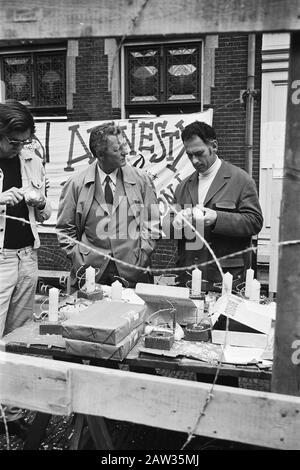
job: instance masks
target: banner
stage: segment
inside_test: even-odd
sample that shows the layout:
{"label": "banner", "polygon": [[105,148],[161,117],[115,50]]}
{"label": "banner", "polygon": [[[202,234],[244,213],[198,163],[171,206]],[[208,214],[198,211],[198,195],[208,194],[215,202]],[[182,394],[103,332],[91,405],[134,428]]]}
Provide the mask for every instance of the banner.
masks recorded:
{"label": "banner", "polygon": [[[186,125],[196,120],[212,125],[213,110],[210,109],[202,113],[171,115],[148,119],[136,119],[114,120],[121,128],[128,145],[128,164],[144,169],[152,178],[157,191],[160,204],[165,205],[166,201],[171,202],[176,187],[180,182],[194,171],[193,167],[185,153],[181,139],[181,132]],[[107,121],[67,122],[54,122],[36,123],[36,134],[44,148],[44,157],[46,161],[46,172],[50,185],[48,196],[52,204],[53,212],[51,218],[43,225],[52,225],[56,223],[56,218],[60,193],[64,182],[76,172],[84,170],[87,164],[91,163],[94,159],[89,149],[89,135],[93,127],[99,125]],[[36,152],[42,154],[42,148],[36,148]]]}

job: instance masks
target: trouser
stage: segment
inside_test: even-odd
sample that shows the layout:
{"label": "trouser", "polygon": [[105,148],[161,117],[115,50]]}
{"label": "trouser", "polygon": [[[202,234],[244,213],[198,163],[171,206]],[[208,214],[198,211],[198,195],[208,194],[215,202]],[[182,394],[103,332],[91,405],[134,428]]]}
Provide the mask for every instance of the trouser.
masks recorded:
{"label": "trouser", "polygon": [[121,281],[119,276],[120,276],[115,263],[113,260],[110,260],[106,268],[101,277],[99,282],[104,285],[110,285],[117,280]]}
{"label": "trouser", "polygon": [[[17,328],[22,326],[26,321],[32,318],[38,273],[37,252],[32,246],[19,249],[4,249],[0,255],[0,338]],[[7,422],[20,417],[20,410],[9,406],[4,408],[6,418]]]}

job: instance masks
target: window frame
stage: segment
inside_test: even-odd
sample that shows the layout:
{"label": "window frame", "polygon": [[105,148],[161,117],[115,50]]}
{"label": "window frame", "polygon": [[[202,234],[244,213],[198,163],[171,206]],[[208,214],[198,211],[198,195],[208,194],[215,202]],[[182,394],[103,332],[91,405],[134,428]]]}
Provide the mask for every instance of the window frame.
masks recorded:
{"label": "window frame", "polygon": [[[4,59],[7,58],[20,56],[21,57],[30,57],[32,86],[31,93],[31,104],[25,101],[23,102],[35,115],[42,117],[45,115],[52,117],[51,115],[60,117],[65,115],[67,110],[67,44],[57,44],[59,45],[48,46],[22,47],[6,48],[0,51],[0,69],[1,79],[5,85],[5,94],[4,98],[8,99],[6,92],[6,84],[4,78]],[[63,55],[65,60],[65,85],[64,104],[46,105],[38,105],[36,95],[38,87],[37,84],[38,80],[37,73],[37,59],[38,55],[44,55]]]}
{"label": "window frame", "polygon": [[[162,114],[185,113],[203,111],[203,70],[204,48],[204,38],[180,38],[182,39],[170,40],[142,41],[131,41],[126,43],[122,46],[121,59],[121,75],[123,78],[121,87],[122,107],[121,113],[123,118],[127,118],[134,114],[149,114],[158,116]],[[145,101],[133,103],[129,101],[129,89],[128,85],[129,69],[129,51],[135,48],[159,47],[165,51],[172,46],[180,46],[187,47],[193,43],[197,44],[199,56],[199,70],[198,74],[199,84],[199,100],[180,100],[166,101],[167,87],[167,54],[164,52],[160,62],[160,70],[161,78],[159,86],[164,89],[160,91],[160,95],[163,95],[163,100],[156,102]]]}

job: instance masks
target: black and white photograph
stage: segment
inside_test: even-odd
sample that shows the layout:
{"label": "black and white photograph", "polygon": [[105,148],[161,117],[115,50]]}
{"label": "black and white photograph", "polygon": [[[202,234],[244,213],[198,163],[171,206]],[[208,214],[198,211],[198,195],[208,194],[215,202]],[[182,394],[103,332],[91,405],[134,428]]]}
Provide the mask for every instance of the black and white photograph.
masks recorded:
{"label": "black and white photograph", "polygon": [[0,450],[7,451],[60,451],[88,451],[95,464],[135,468],[141,465],[186,465],[199,468],[206,452],[241,451],[300,450],[300,0],[26,0],[0,0]]}

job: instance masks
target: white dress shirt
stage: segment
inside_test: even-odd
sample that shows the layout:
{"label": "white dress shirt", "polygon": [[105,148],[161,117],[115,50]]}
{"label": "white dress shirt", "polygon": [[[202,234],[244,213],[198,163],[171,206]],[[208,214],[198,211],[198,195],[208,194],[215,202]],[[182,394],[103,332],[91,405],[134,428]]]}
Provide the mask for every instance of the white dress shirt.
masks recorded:
{"label": "white dress shirt", "polygon": [[104,193],[106,182],[105,180],[108,175],[110,178],[110,182],[109,182],[113,195],[114,196],[116,188],[117,178],[118,168],[113,171],[113,172],[108,174],[103,171],[100,167],[101,166],[97,165],[98,169],[98,173],[100,178],[100,181],[103,192]]}

